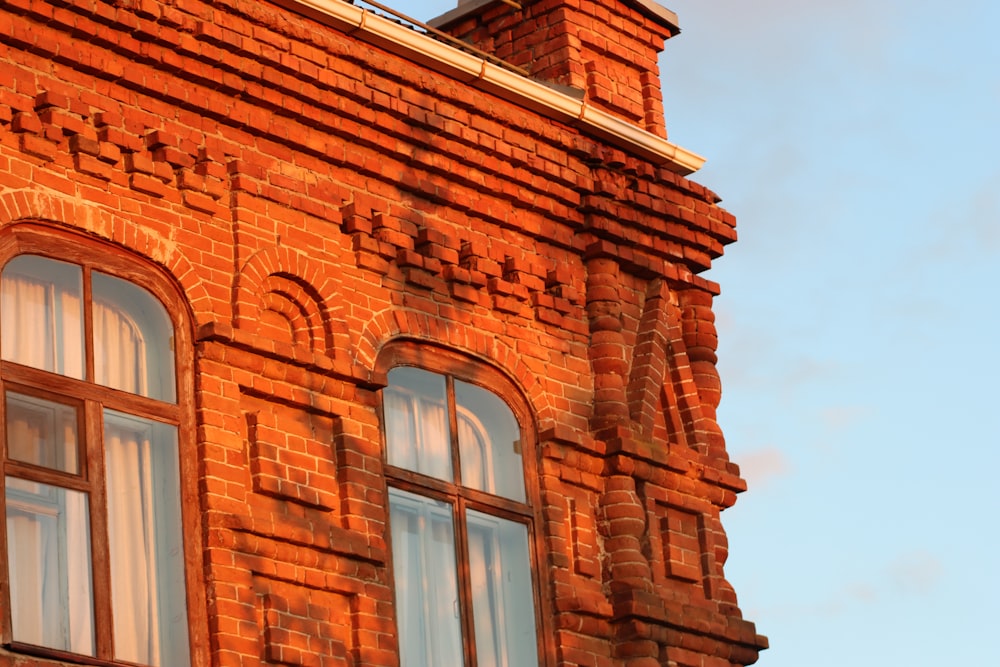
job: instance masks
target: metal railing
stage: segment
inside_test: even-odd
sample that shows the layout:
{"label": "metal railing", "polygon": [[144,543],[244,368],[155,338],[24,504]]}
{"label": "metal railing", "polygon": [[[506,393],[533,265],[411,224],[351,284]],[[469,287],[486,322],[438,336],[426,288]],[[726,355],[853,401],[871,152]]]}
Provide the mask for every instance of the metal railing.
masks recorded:
{"label": "metal railing", "polygon": [[[507,62],[451,35],[375,0],[343,0],[348,3],[391,18],[416,30],[450,45],[454,47],[483,59],[490,63],[514,72],[523,76],[529,76],[528,71]],[[516,9],[521,9],[520,3],[513,0],[498,0]]]}

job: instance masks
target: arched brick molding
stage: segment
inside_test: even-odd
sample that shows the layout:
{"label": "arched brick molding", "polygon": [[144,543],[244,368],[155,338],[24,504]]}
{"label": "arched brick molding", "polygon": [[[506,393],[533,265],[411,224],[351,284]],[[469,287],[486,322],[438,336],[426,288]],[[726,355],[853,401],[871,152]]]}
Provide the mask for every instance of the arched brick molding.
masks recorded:
{"label": "arched brick molding", "polygon": [[90,233],[97,237],[117,244],[150,260],[164,268],[180,285],[192,309],[195,327],[215,320],[218,307],[213,301],[194,268],[176,245],[158,236],[151,234],[134,223],[98,207],[37,191],[19,190],[0,194],[0,228],[14,223],[34,221],[50,223],[73,231]]}
{"label": "arched brick molding", "polygon": [[276,246],[259,251],[249,258],[236,277],[234,311],[236,328],[255,332],[263,318],[275,324],[278,317],[284,317],[293,343],[305,343],[310,349],[332,356],[352,352],[350,332],[341,306],[337,305],[340,286],[322,267],[301,253],[283,246]]}
{"label": "arched brick molding", "polygon": [[380,351],[388,343],[401,338],[407,338],[437,345],[476,357],[498,368],[508,375],[534,408],[540,428],[555,417],[544,386],[538,381],[539,373],[529,367],[521,355],[506,341],[501,338],[470,325],[449,320],[443,320],[422,312],[388,309],[375,314],[360,333],[357,349],[357,363],[364,368],[374,368]]}

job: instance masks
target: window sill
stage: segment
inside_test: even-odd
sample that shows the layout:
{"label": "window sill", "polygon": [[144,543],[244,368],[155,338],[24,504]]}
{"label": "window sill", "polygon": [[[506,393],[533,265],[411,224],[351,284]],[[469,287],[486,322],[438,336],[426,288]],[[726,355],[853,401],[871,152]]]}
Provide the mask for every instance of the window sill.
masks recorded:
{"label": "window sill", "polygon": [[85,665],[99,667],[121,667],[135,664],[116,661],[111,661],[84,655],[71,653],[34,645],[12,642],[3,645],[0,655],[0,667],[65,667],[69,665]]}

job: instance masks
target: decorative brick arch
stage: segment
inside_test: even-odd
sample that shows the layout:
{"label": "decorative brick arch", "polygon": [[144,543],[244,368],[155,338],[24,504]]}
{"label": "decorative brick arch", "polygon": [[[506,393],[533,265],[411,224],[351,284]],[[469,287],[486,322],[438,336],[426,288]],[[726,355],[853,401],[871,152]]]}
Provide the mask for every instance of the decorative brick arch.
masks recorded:
{"label": "decorative brick arch", "polygon": [[360,334],[357,349],[357,363],[364,368],[374,368],[380,352],[389,343],[401,339],[407,339],[439,345],[444,348],[476,357],[499,369],[513,381],[535,411],[539,425],[553,419],[552,407],[542,385],[538,380],[538,373],[529,368],[520,355],[506,340],[463,323],[440,319],[423,312],[388,309],[374,315]]}
{"label": "decorative brick arch", "polygon": [[303,341],[313,350],[332,356],[352,351],[351,337],[342,308],[338,303],[339,285],[323,268],[300,252],[283,246],[275,246],[257,252],[248,259],[236,277],[234,312],[235,327],[246,330],[255,330],[264,313],[275,313],[287,319],[294,342],[298,332],[304,332],[308,340]]}
{"label": "decorative brick arch", "polygon": [[21,222],[46,222],[71,231],[88,233],[116,244],[163,267],[179,284],[191,307],[195,328],[215,319],[212,300],[194,268],[176,245],[139,227],[135,223],[95,206],[32,190],[18,190],[0,195],[0,227]]}

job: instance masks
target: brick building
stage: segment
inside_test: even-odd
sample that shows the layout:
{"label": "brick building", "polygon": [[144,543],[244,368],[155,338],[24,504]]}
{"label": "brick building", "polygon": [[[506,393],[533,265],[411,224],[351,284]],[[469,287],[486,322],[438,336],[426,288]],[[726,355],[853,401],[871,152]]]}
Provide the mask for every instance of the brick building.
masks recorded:
{"label": "brick building", "polygon": [[766,642],[742,616],[723,572],[728,547],[719,515],[745,486],[727,453],[714,415],[720,394],[712,304],[718,286],[699,276],[735,237],[734,222],[713,193],[686,178],[702,160],[667,140],[656,57],[677,29],[675,15],[649,0],[466,2],[427,28],[339,0],[5,0],[0,8],[0,408],[5,522],[0,533],[0,665],[307,665],[368,667],[465,665],[521,667],[729,667],[753,663]]}

